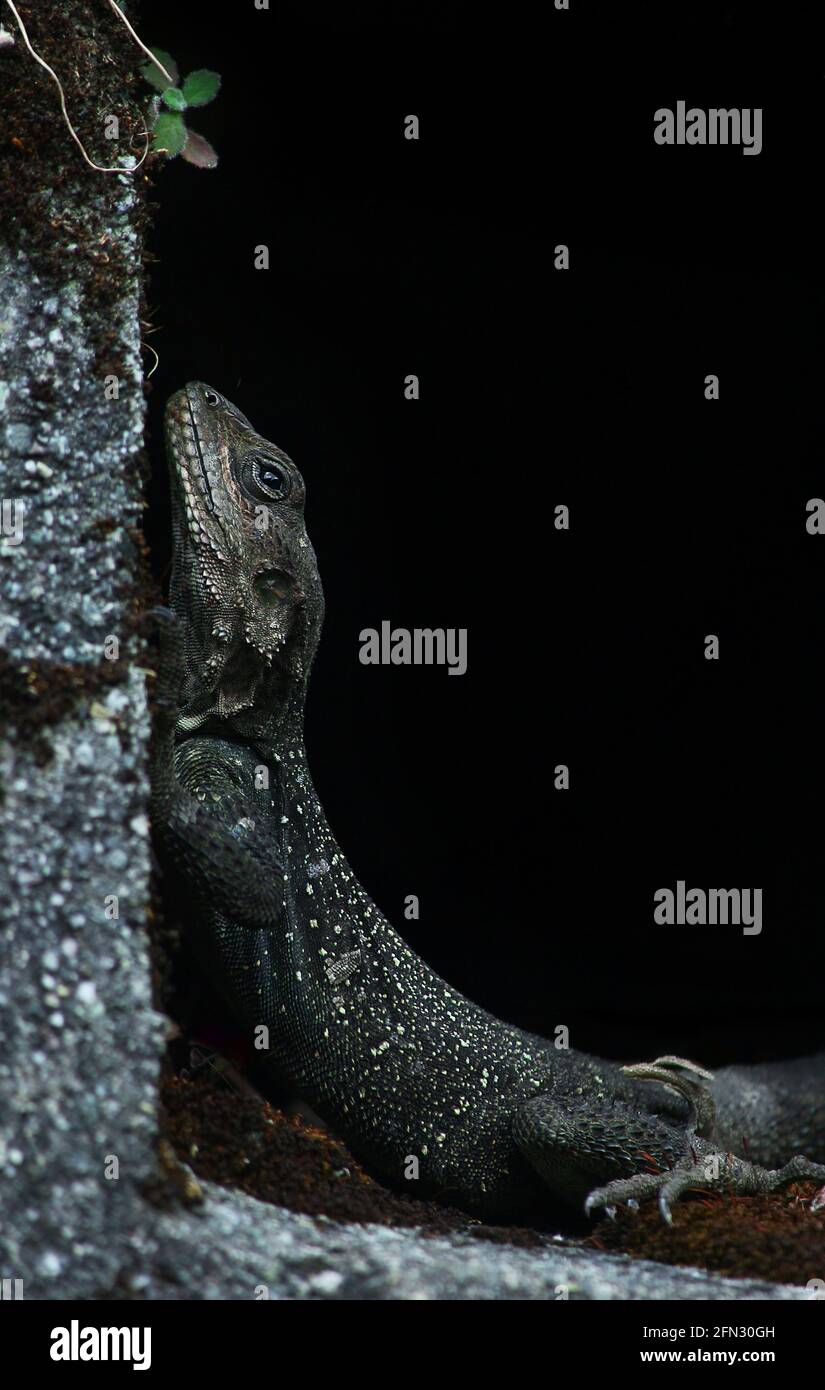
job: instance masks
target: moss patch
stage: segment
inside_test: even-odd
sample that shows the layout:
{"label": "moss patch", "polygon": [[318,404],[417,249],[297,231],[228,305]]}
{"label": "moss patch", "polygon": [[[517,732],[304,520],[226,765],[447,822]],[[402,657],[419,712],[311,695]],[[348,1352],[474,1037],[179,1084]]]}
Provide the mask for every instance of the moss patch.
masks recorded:
{"label": "moss patch", "polygon": [[[135,252],[112,229],[107,209],[122,197],[123,185],[116,174],[98,172],[86,164],[62,117],[57,86],[27,51],[11,12],[4,11],[3,22],[16,41],[0,53],[0,206],[4,241],[13,248],[23,246],[34,267],[58,282],[76,280],[86,298],[103,307],[116,297],[118,285],[136,276],[142,236],[148,215],[144,199],[138,199],[133,214]],[[60,6],[43,1],[18,6],[32,45],[60,78],[70,119],[91,159],[109,168],[125,153],[139,158],[145,146],[145,90],[138,70],[145,57],[108,6],[91,6],[83,0],[61,0]],[[99,362],[112,369],[118,361],[118,335],[101,314],[99,340],[94,344]],[[117,117],[118,139],[106,139],[106,123]],[[143,186],[148,180],[148,158],[134,177]],[[88,197],[89,189],[109,191],[106,199]]]}

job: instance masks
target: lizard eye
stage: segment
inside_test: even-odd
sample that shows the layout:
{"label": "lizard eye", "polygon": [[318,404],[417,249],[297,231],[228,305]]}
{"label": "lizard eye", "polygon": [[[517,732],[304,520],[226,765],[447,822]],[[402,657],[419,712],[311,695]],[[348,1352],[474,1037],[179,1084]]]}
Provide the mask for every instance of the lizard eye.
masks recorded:
{"label": "lizard eye", "polygon": [[289,494],[289,479],[285,470],[276,462],[268,458],[258,457],[253,460],[251,472],[255,482],[264,494],[278,500],[284,499]]}
{"label": "lizard eye", "polygon": [[217,393],[209,389],[205,389],[203,393],[205,401],[211,406],[214,406],[218,404],[220,399]]}

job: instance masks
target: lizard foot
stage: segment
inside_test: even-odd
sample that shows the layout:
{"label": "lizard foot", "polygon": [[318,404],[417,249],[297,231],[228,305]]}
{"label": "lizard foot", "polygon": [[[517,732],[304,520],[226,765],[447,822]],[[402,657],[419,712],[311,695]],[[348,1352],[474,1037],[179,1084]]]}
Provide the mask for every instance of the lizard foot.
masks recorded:
{"label": "lizard foot", "polygon": [[[590,1192],[584,1205],[587,1215],[601,1208],[611,1213],[617,1204],[624,1202],[637,1207],[639,1200],[658,1194],[662,1218],[670,1224],[672,1220],[671,1206],[689,1188],[714,1189],[740,1195],[755,1195],[775,1191],[791,1181],[809,1179],[822,1183],[825,1178],[825,1164],[815,1163],[798,1154],[779,1169],[767,1169],[730,1153],[719,1153],[711,1139],[715,1122],[715,1106],[712,1096],[696,1077],[712,1079],[712,1075],[691,1063],[675,1057],[662,1057],[650,1064],[637,1064],[623,1068],[626,1074],[641,1080],[658,1082],[687,1099],[692,1114],[687,1130],[689,1153],[670,1168],[660,1172],[646,1172],[615,1180]],[[824,1188],[814,1199],[812,1210],[825,1206]]]}
{"label": "lizard foot", "polygon": [[[792,1181],[810,1179],[822,1183],[825,1179],[825,1164],[814,1163],[799,1154],[779,1169],[769,1170],[732,1155],[717,1153],[707,1141],[693,1140],[693,1152],[673,1168],[662,1173],[640,1173],[626,1179],[618,1179],[592,1191],[586,1200],[585,1209],[588,1215],[599,1209],[610,1210],[622,1203],[634,1203],[657,1194],[661,1215],[669,1225],[672,1221],[672,1206],[688,1188],[700,1188],[744,1195],[756,1195],[772,1192]],[[825,1199],[820,1192],[812,1204],[813,1210],[825,1204]]]}
{"label": "lizard foot", "polygon": [[[606,1191],[606,1203],[645,1197],[658,1190],[659,1173],[671,1171],[686,1155],[689,1139],[695,1135],[704,1136],[713,1123],[713,1100],[706,1088],[693,1079],[700,1070],[682,1059],[666,1057],[632,1070],[638,1079],[655,1080],[688,1100],[691,1114],[687,1138],[684,1119],[646,1109],[632,1093],[598,1075],[585,1102],[581,1100],[582,1090],[573,1095],[539,1093],[522,1104],[513,1117],[513,1137],[521,1152],[553,1192],[579,1204],[591,1192],[591,1201]],[[647,1172],[637,1171],[648,1164]]]}

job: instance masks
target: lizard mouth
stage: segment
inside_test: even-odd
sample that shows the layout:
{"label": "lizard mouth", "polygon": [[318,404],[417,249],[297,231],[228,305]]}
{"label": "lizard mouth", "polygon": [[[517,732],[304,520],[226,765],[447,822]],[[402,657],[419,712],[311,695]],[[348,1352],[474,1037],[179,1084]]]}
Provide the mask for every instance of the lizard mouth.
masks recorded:
{"label": "lizard mouth", "polygon": [[204,499],[209,510],[214,513],[215,507],[210,484],[206,468],[198,429],[191,403],[187,396],[187,405],[191,429],[191,437],[194,443],[196,451],[196,457]]}
{"label": "lizard mouth", "polygon": [[216,477],[210,477],[210,469],[204,454],[201,433],[189,393],[184,389],[171,397],[167,405],[165,420],[167,453],[173,484],[173,490],[182,506],[187,526],[196,535],[207,527],[211,535],[221,531],[213,488],[220,480]]}

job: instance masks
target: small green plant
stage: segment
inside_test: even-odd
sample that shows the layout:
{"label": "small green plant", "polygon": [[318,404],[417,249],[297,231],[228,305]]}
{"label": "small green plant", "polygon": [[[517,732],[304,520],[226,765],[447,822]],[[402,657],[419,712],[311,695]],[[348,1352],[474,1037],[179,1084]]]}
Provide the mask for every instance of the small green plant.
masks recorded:
{"label": "small green plant", "polygon": [[160,93],[150,101],[149,119],[152,136],[152,149],[170,159],[180,154],[182,158],[200,168],[214,168],[218,162],[218,156],[209,142],[186,125],[183,114],[191,107],[203,106],[212,101],[219,91],[221,80],[218,73],[204,69],[192,72],[180,84],[178,68],[172,57],[161,49],[150,50],[163,65],[174,80],[170,83],[153,63],[147,63],[140,70],[146,81]]}

